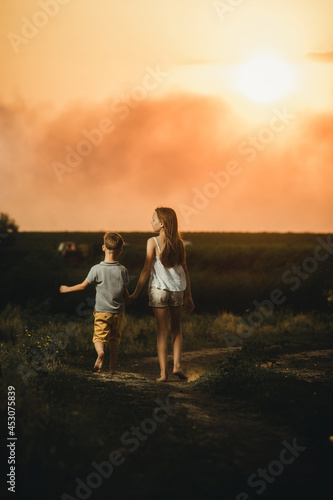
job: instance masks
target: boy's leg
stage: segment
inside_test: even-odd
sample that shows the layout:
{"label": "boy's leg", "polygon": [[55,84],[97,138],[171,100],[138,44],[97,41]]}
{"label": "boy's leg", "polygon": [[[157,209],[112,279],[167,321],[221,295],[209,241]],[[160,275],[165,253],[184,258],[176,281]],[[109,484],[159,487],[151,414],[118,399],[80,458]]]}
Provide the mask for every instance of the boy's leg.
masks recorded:
{"label": "boy's leg", "polygon": [[109,335],[110,359],[110,364],[109,366],[111,374],[116,373],[119,348],[121,337],[122,328],[124,319],[124,312],[120,313],[110,314],[109,325],[110,332]]}
{"label": "boy's leg", "polygon": [[98,355],[95,363],[94,370],[99,373],[101,370],[103,365],[104,357],[104,343],[100,341],[95,341],[94,343],[97,354]]}
{"label": "boy's leg", "polygon": [[157,326],[157,349],[159,362],[160,366],[161,374],[160,378],[157,379],[157,381],[164,382],[168,380],[167,360],[168,346],[168,308],[164,307],[159,308],[155,307],[153,308]]}
{"label": "boy's leg", "polygon": [[178,376],[182,380],[187,380],[187,378],[183,372],[181,368],[181,360],[183,341],[181,327],[181,317],[183,310],[183,306],[170,306],[169,309],[170,315],[171,331],[173,351],[173,362],[174,364],[173,369],[173,373]]}
{"label": "boy's leg", "polygon": [[116,372],[118,355],[119,351],[119,345],[117,341],[110,341],[109,345],[110,347],[110,370],[111,374],[115,374]]}
{"label": "boy's leg", "polygon": [[104,344],[106,336],[105,328],[107,323],[107,319],[104,313],[94,311],[94,330],[93,341],[97,354],[97,358],[95,363],[94,370],[99,373],[102,369],[104,358]]}

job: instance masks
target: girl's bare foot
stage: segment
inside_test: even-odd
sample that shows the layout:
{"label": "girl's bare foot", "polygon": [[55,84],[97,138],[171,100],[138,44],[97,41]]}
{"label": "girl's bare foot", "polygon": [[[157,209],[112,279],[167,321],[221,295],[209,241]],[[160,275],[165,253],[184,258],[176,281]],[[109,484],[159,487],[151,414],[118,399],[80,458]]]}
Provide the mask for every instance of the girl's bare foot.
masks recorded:
{"label": "girl's bare foot", "polygon": [[157,378],[156,381],[159,382],[167,382],[168,380],[168,376],[167,374],[165,375],[161,375],[161,377]]}
{"label": "girl's bare foot", "polygon": [[94,366],[94,371],[98,373],[100,373],[103,365],[104,357],[104,352],[100,352],[102,353],[99,353]]}
{"label": "girl's bare foot", "polygon": [[180,369],[176,371],[173,371],[173,374],[179,378],[180,380],[187,381],[188,379],[186,375],[185,375],[181,369]]}

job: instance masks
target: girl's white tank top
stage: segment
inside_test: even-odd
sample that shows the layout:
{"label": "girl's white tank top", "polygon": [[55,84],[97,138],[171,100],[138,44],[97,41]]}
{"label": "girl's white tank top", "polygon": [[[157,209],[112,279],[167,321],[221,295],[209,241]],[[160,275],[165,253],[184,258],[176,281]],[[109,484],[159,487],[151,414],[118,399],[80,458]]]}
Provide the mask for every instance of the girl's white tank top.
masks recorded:
{"label": "girl's white tank top", "polygon": [[[155,259],[151,271],[149,283],[149,287],[153,287],[170,291],[184,291],[186,288],[186,277],[184,269],[182,265],[178,265],[174,267],[168,268],[163,265],[161,261],[159,256],[155,256]],[[161,254],[161,249],[155,236],[154,240],[159,251]]]}

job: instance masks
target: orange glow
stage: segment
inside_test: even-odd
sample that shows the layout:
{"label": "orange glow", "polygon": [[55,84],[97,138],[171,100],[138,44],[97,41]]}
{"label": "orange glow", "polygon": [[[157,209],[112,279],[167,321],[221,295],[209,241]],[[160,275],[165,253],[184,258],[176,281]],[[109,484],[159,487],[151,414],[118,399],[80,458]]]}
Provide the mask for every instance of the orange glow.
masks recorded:
{"label": "orange glow", "polygon": [[333,102],[333,32],[331,28],[333,5],[329,0],[314,2],[257,0],[240,3],[223,12],[216,10],[216,2],[175,0],[168,2],[146,0],[121,2],[96,1],[16,0],[2,3],[0,32],[2,39],[0,57],[6,70],[2,76],[0,119],[1,135],[0,199],[2,211],[8,212],[23,230],[150,230],[149,220],[156,205],[170,205],[177,209],[182,230],[233,231],[300,231],[329,232],[333,230],[331,185]]}
{"label": "orange glow", "polygon": [[253,101],[266,103],[274,101],[284,96],[291,91],[293,83],[291,68],[281,61],[271,56],[267,55],[254,58],[247,61],[240,66],[235,76],[235,80],[236,85],[243,94]]}

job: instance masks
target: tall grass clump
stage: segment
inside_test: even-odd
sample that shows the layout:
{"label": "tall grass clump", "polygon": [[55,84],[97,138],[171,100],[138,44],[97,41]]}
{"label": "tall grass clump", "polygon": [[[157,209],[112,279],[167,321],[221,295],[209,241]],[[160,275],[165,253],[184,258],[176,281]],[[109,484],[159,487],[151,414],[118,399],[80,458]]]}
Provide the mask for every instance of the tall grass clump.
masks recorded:
{"label": "tall grass clump", "polygon": [[[271,423],[275,422],[288,424],[298,432],[305,432],[316,439],[318,438],[327,442],[331,434],[333,407],[331,395],[333,386],[333,380],[331,376],[324,380],[317,380],[309,381],[287,372],[278,370],[270,353],[265,350],[265,345],[258,343],[249,344],[222,361],[218,362],[212,370],[191,383],[193,390],[211,394],[217,397],[222,397],[237,400],[239,408],[243,408],[247,412],[259,412],[264,416],[269,415]],[[274,362],[267,362],[270,358]]]}

